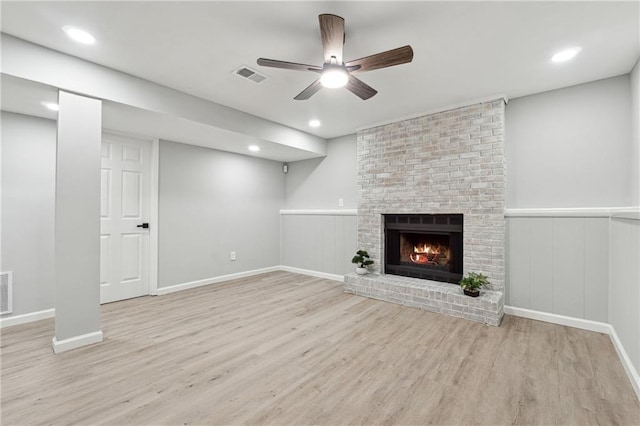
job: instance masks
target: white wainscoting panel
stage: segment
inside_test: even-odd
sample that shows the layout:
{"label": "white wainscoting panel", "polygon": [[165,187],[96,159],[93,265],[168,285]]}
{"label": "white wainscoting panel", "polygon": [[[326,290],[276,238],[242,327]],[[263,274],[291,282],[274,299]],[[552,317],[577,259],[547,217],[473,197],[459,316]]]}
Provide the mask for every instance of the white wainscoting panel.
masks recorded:
{"label": "white wainscoting panel", "polygon": [[537,220],[529,221],[531,230],[529,240],[534,252],[535,259],[534,266],[541,265],[547,265],[547,267],[535,267],[531,269],[531,281],[534,285],[530,287],[530,303],[531,309],[547,312],[552,312],[553,307],[551,295],[553,291],[553,275],[551,266],[553,261],[553,252],[549,247],[552,240],[553,219],[549,218],[541,218]]}
{"label": "white wainscoting panel", "polygon": [[552,242],[549,246],[553,251],[552,271],[553,287],[553,313],[579,318],[585,318],[584,309],[585,287],[585,264],[584,260],[585,254],[585,218],[553,218]]}
{"label": "white wainscoting panel", "polygon": [[530,221],[526,218],[511,218],[507,220],[507,258],[506,265],[507,279],[505,285],[506,289],[505,302],[511,305],[519,307],[529,307],[531,304],[530,300],[531,284],[531,268],[532,260],[530,247],[531,243]]}
{"label": "white wainscoting panel", "polygon": [[293,214],[289,213],[281,215],[281,264],[286,266],[336,275],[342,275],[354,269],[350,261],[357,249],[357,216],[353,215],[336,214],[329,212],[325,214],[307,214],[303,213]]}
{"label": "white wainscoting panel", "polygon": [[609,254],[608,233],[609,219],[598,217],[514,217],[507,217],[507,279],[506,304],[511,306],[595,321],[608,322],[608,258]]}
{"label": "white wainscoting panel", "polygon": [[585,318],[594,319],[598,321],[608,321],[608,296],[609,270],[610,266],[609,259],[609,253],[610,249],[609,240],[609,232],[610,220],[595,220],[591,219],[585,221],[585,242],[585,298],[584,302]]}
{"label": "white wainscoting panel", "polygon": [[634,219],[631,214],[624,218],[615,217],[611,219],[610,237],[611,246],[610,261],[609,305],[610,309],[609,321],[614,328],[620,341],[624,347],[629,359],[635,367],[636,372],[640,372],[640,219]]}

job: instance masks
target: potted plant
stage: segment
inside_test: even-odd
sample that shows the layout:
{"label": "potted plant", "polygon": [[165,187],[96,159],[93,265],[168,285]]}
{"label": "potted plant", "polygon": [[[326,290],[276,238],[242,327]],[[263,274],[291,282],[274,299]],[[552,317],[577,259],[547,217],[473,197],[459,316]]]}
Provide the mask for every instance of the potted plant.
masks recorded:
{"label": "potted plant", "polygon": [[363,275],[368,273],[367,267],[375,262],[372,259],[371,261],[368,252],[363,250],[358,250],[355,256],[353,257],[351,262],[357,265],[356,274]]}
{"label": "potted plant", "polygon": [[462,278],[462,279],[459,283],[465,295],[472,297],[478,297],[480,294],[480,288],[487,287],[490,283],[487,277],[481,273],[470,272],[467,276]]}

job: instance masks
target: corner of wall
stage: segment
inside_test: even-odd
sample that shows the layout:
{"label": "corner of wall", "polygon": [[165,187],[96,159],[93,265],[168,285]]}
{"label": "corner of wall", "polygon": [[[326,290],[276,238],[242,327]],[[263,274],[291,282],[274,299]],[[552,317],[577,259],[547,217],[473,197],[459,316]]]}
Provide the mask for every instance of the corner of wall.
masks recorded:
{"label": "corner of wall", "polygon": [[634,206],[640,206],[640,59],[639,57],[630,73],[631,87],[631,119],[632,129],[631,136],[632,149],[631,162],[632,160],[631,169],[632,186],[631,189],[631,204]]}

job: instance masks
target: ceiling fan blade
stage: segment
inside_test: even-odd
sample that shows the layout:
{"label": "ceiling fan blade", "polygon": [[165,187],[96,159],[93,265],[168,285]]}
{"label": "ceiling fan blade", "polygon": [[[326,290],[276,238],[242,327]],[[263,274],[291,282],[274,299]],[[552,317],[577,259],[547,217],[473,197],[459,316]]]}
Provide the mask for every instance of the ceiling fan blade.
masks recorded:
{"label": "ceiling fan blade", "polygon": [[323,47],[325,64],[331,62],[331,57],[335,57],[337,65],[342,65],[343,59],[344,31],[344,18],[330,14],[321,14],[319,17],[320,30]]}
{"label": "ceiling fan blade", "polygon": [[292,70],[303,71],[322,71],[322,67],[312,65],[302,64],[284,61],[275,60],[271,59],[259,58],[257,61],[258,65],[269,67],[279,68]]}
{"label": "ceiling fan blade", "polygon": [[377,94],[377,91],[352,75],[350,75],[346,88],[353,93],[359,97],[363,100],[367,100]]}
{"label": "ceiling fan blade", "polygon": [[320,79],[317,79],[294,98],[296,100],[306,100],[316,93],[323,87],[320,81]]}
{"label": "ceiling fan blade", "polygon": [[413,58],[413,51],[410,45],[402,47],[365,57],[344,63],[346,67],[350,67],[359,66],[359,68],[351,70],[354,73],[374,70],[397,65],[411,62]]}

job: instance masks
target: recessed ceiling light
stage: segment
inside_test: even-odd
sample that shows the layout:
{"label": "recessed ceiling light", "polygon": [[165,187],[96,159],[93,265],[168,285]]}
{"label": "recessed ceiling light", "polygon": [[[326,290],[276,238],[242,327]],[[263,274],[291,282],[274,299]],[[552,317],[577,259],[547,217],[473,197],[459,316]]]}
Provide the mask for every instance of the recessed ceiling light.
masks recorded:
{"label": "recessed ceiling light", "polygon": [[551,59],[554,62],[564,62],[572,59],[581,51],[581,47],[571,47],[573,48],[566,49],[559,52],[553,55]]}
{"label": "recessed ceiling light", "polygon": [[94,36],[87,32],[79,28],[69,25],[63,26],[63,31],[73,40],[80,43],[85,44],[94,44],[96,40]]}
{"label": "recessed ceiling light", "polygon": [[320,121],[316,119],[311,119],[313,120],[310,120],[308,124],[309,124],[310,127],[314,127],[315,128],[320,126],[321,124],[321,122]]}
{"label": "recessed ceiling light", "polygon": [[41,102],[42,105],[50,110],[54,111],[58,111],[59,109],[59,108],[58,104],[51,102]]}
{"label": "recessed ceiling light", "polygon": [[260,151],[260,147],[256,145],[250,145],[248,148],[249,150],[253,152],[257,152]]}

